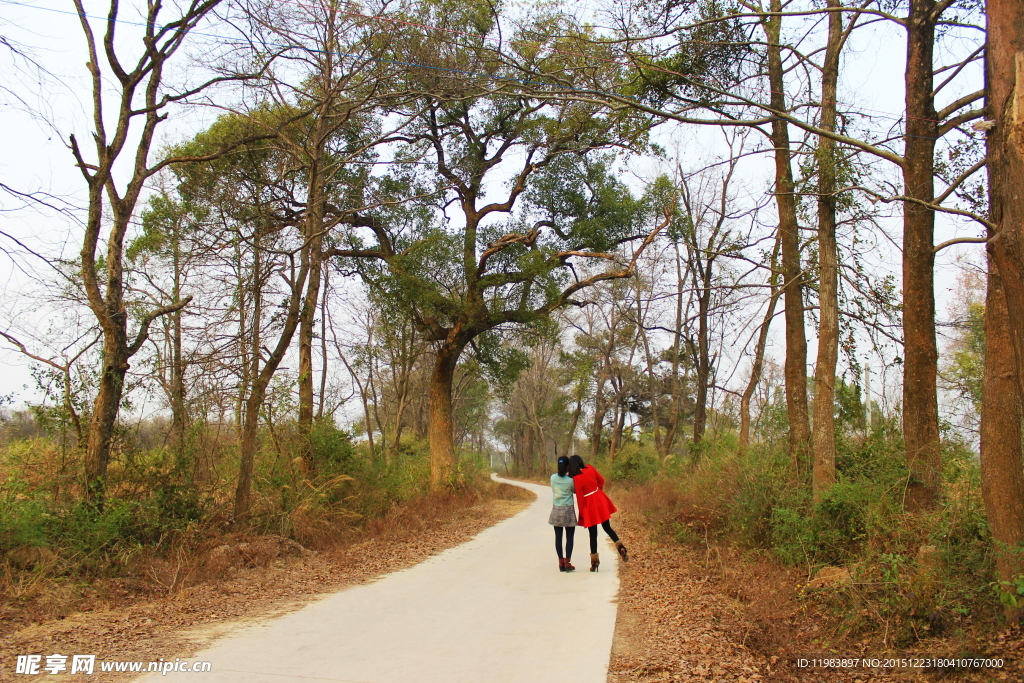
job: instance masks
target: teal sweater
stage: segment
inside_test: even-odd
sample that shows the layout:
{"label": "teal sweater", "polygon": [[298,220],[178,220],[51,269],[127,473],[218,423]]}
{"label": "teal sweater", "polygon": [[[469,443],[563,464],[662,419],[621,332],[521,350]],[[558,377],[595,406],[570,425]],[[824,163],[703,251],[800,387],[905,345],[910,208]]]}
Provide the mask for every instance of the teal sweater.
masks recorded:
{"label": "teal sweater", "polygon": [[572,505],[573,501],[574,487],[573,479],[568,476],[561,477],[556,473],[551,475],[550,479],[553,492],[553,505],[560,506]]}

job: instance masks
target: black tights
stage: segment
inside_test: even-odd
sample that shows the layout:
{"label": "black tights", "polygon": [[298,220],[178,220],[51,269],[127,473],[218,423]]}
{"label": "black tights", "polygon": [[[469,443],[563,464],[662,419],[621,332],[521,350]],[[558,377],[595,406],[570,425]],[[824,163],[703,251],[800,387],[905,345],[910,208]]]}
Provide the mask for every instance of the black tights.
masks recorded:
{"label": "black tights", "polygon": [[559,559],[563,559],[562,538],[562,532],[564,528],[566,533],[565,550],[564,557],[571,558],[574,542],[574,537],[575,527],[566,527],[554,526],[556,551]]}
{"label": "black tights", "polygon": [[[590,545],[590,550],[592,554],[596,554],[598,552],[597,547],[597,525],[587,527],[589,535]],[[618,542],[619,538],[618,536],[610,524],[610,520],[605,520],[601,525],[613,542]]]}

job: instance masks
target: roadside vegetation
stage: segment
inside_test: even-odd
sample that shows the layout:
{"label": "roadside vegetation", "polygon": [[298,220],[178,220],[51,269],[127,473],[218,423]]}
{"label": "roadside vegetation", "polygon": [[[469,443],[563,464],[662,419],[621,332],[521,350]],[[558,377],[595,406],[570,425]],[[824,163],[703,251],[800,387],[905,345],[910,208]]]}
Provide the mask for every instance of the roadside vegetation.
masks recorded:
{"label": "roadside vegetation", "polygon": [[39,429],[29,414],[6,415],[0,463],[0,609],[7,627],[64,615],[83,608],[93,609],[176,593],[200,583],[221,580],[230,569],[266,566],[275,559],[336,550],[393,532],[397,526],[415,530],[442,523],[462,509],[497,499],[519,500],[519,490],[490,482],[486,460],[466,451],[459,459],[459,478],[441,492],[430,492],[429,457],[425,444],[408,438],[394,463],[370,457],[366,448],[335,427],[319,425],[314,432],[318,474],[311,478],[302,475],[293,424],[283,422],[261,434],[261,449],[255,474],[252,516],[244,529],[232,524],[233,488],[229,473],[238,465],[231,439],[208,427],[193,430],[198,449],[174,458],[158,442],[166,425],[143,423],[122,431],[112,459],[106,504],[100,510],[83,497],[80,467],[54,437]]}

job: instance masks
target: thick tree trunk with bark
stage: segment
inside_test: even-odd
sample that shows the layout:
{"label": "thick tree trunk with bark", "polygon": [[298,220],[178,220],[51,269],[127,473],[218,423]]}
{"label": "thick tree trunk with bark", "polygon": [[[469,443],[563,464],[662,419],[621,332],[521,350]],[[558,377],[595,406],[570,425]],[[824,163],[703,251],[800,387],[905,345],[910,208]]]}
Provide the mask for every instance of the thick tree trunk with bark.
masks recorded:
{"label": "thick tree trunk with bark", "polygon": [[1001,275],[1007,302],[1011,337],[1018,368],[1017,384],[1024,398],[1024,181],[1024,48],[1024,7],[1014,0],[990,0],[987,4],[989,48],[986,53],[986,72],[988,88],[987,113],[996,125],[988,134],[987,147],[990,188],[991,219],[997,228],[989,244],[990,255]]}
{"label": "thick tree trunk with bark", "polygon": [[[810,439],[807,391],[807,349],[804,314],[803,289],[803,278],[791,159],[790,141],[787,123],[779,118],[772,121],[772,137],[776,175],[775,190],[778,209],[782,252],[786,333],[785,384],[789,432],[789,448],[794,471],[798,472],[803,468]],[[768,65],[772,109],[786,112],[785,83],[781,52],[781,16],[766,19],[765,26],[768,38]],[[781,0],[771,0],[771,12],[781,12]]]}
{"label": "thick tree trunk with bark", "polygon": [[[191,6],[175,20],[180,30],[168,32],[154,30],[164,22],[161,3],[149,3],[141,45],[145,47],[130,72],[126,72],[117,53],[119,46],[113,35],[119,23],[117,2],[111,3],[104,36],[96,36],[82,0],[73,2],[86,40],[92,99],[92,143],[95,155],[90,161],[73,133],[68,140],[72,156],[88,188],[88,205],[80,259],[82,287],[103,335],[103,364],[89,429],[86,457],[86,484],[89,497],[100,507],[103,503],[112,438],[122,398],[128,362],[147,339],[149,325],[157,318],[182,309],[189,301],[177,301],[142,315],[133,341],[128,336],[128,313],[125,303],[124,242],[145,184],[160,169],[147,164],[158,126],[167,116],[162,81],[166,64],[181,45],[188,31],[219,3],[215,0]],[[123,188],[119,188],[112,171],[119,159],[129,177]],[[97,263],[101,242],[106,247],[105,263]]]}
{"label": "thick tree trunk with bark", "polygon": [[[981,431],[982,489],[988,521],[995,544],[996,565],[1001,580],[1010,581],[1024,572],[1024,479],[1021,450],[1022,404],[1024,397],[1024,213],[1024,39],[1024,6],[1017,0],[988,0],[986,7],[988,22],[988,49],[986,53],[986,117],[996,123],[987,138],[990,220],[995,225],[988,248],[989,274],[985,321],[986,350]],[[1008,610],[1010,619],[1019,617],[1019,610]]]}
{"label": "thick tree trunk with bark", "polygon": [[468,341],[453,333],[449,338],[437,344],[435,348],[435,359],[430,381],[429,396],[429,425],[428,434],[430,454],[431,476],[430,481],[432,490],[438,490],[451,483],[456,460],[454,438],[454,421],[452,395],[453,382],[458,359]]}
{"label": "thick tree trunk with bark", "polygon": [[250,504],[251,487],[258,433],[259,412],[265,398],[266,386],[262,381],[262,377],[256,380],[249,395],[244,404],[244,411],[239,444],[240,460],[238,478],[236,484],[234,507],[234,518],[236,523],[244,523],[248,515]]}
{"label": "thick tree trunk with bark", "polygon": [[[903,319],[904,343],[903,426],[909,477],[905,504],[910,511],[932,509],[938,504],[941,472],[937,390],[938,357],[935,330],[934,277],[934,211],[913,201],[904,201],[903,272]],[[933,50],[935,38],[936,4],[934,0],[911,0],[907,21],[906,106],[905,160],[903,173],[906,196],[930,204],[934,199],[934,162],[935,142],[938,132],[933,91]]]}
{"label": "thick tree trunk with bark", "polygon": [[980,463],[982,480],[982,492],[988,521],[995,544],[995,560],[1000,579],[1008,581],[1024,572],[1024,473],[1022,469],[1021,404],[1016,381],[1017,372],[1010,335],[1005,295],[1000,274],[990,266],[985,315],[985,360],[982,402]]}
{"label": "thick tree trunk with bark", "polygon": [[[835,200],[837,155],[834,141],[821,135],[817,149],[818,183],[817,211],[818,215],[819,288],[820,323],[815,370],[815,378],[812,489],[815,502],[820,500],[836,481],[835,412],[834,402],[839,330],[838,273],[838,251],[836,237],[836,204]],[[822,90],[821,127],[831,132],[836,127],[836,98],[842,35],[842,14],[836,10],[829,14],[828,41],[822,75]],[[839,7],[839,0],[828,0],[827,4],[832,10]]]}
{"label": "thick tree trunk with bark", "polygon": [[111,329],[104,329],[103,367],[89,425],[86,458],[86,479],[90,498],[101,504],[105,495],[107,470],[110,457],[113,434],[123,394],[124,380],[129,366],[128,362],[126,334],[123,326],[115,322]]}
{"label": "thick tree trunk with bark", "polygon": [[[325,147],[332,128],[326,117],[333,101],[329,96],[318,111],[314,128],[312,157],[308,165],[308,193],[305,205],[306,215],[303,227],[310,254],[310,267],[299,320],[298,399],[298,427],[304,476],[308,478],[315,474],[316,466],[311,441],[311,437],[315,403],[313,369],[313,340],[321,287],[322,265],[325,257],[323,252],[325,207],[324,185],[326,181],[324,163]],[[327,62],[324,67],[327,82],[331,77],[332,55],[327,55]],[[333,21],[328,28],[328,34],[332,35]]]}

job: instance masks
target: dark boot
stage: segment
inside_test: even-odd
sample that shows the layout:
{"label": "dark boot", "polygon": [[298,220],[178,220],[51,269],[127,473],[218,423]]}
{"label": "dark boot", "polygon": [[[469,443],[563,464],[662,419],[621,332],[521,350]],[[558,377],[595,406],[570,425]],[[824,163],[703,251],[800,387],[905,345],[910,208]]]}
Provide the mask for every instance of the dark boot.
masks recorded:
{"label": "dark boot", "polygon": [[599,567],[600,561],[598,553],[591,553],[590,556],[591,560],[591,564],[590,571],[594,572],[598,571]]}
{"label": "dark boot", "polygon": [[559,571],[562,572],[568,571],[566,568],[566,560],[563,558],[559,558],[558,563],[559,561]]}
{"label": "dark boot", "polygon": [[627,549],[621,541],[616,541],[615,546],[619,552],[620,556],[624,562],[628,562],[629,560]]}

